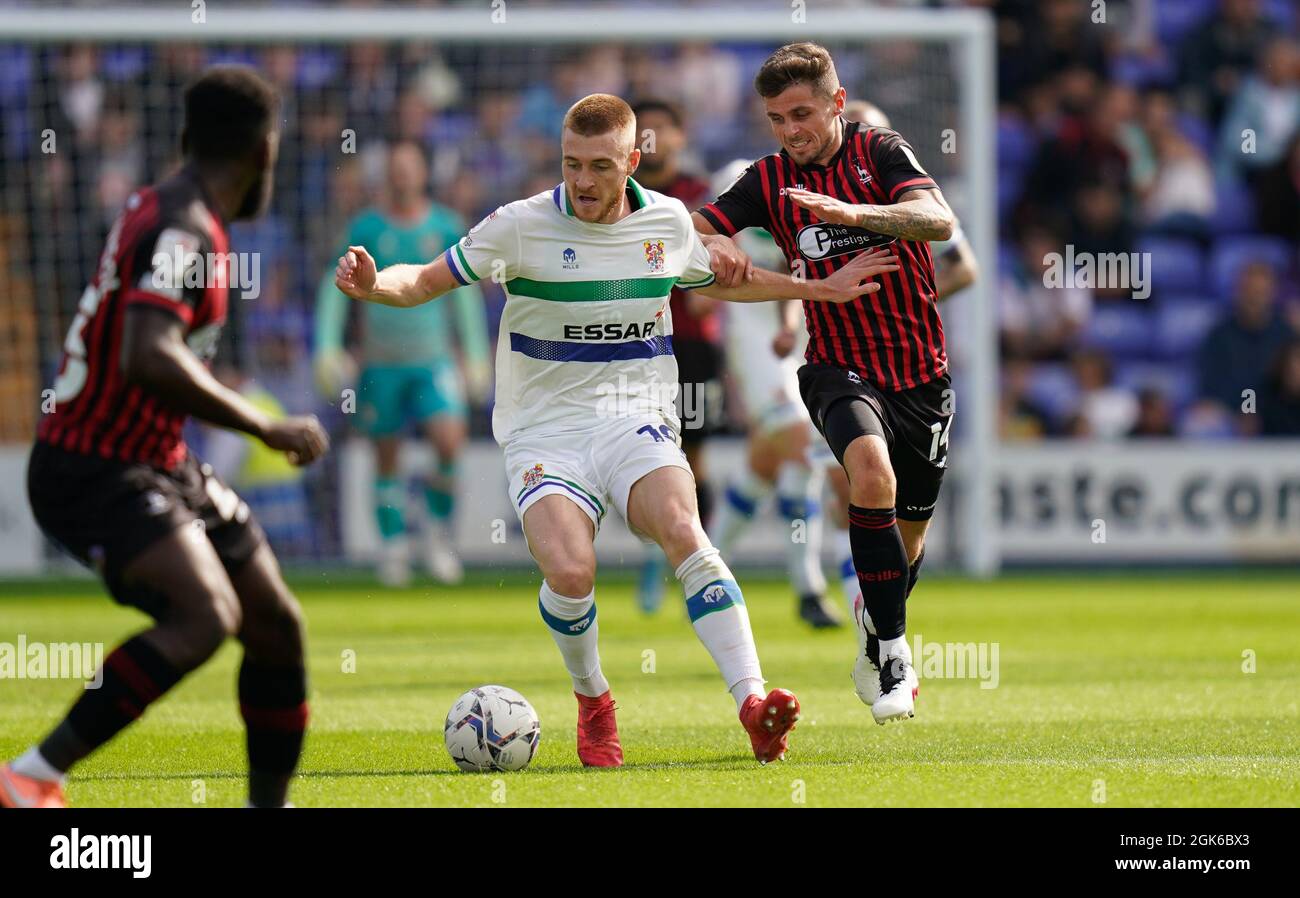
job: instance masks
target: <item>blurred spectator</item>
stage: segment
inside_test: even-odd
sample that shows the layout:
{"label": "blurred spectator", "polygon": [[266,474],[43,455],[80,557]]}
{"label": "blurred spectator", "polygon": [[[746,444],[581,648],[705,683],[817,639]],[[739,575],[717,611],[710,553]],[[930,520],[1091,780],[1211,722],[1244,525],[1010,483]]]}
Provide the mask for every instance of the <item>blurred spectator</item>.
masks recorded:
{"label": "blurred spectator", "polygon": [[1142,111],[1142,145],[1144,173],[1136,178],[1141,205],[1140,221],[1150,229],[1199,236],[1204,235],[1208,220],[1214,214],[1216,201],[1213,175],[1210,165],[1198,147],[1183,134],[1177,122],[1177,114],[1172,95],[1162,90],[1152,90],[1145,95]]}
{"label": "blurred spectator", "polygon": [[1276,358],[1268,380],[1260,392],[1258,409],[1259,423],[1259,433],[1264,436],[1300,436],[1300,340],[1294,339],[1281,349]]}
{"label": "blurred spectator", "polygon": [[1300,129],[1300,50],[1292,38],[1278,36],[1268,44],[1259,59],[1256,73],[1247,78],[1232,100],[1220,132],[1218,160],[1224,178],[1240,175],[1253,182],[1257,175],[1284,158],[1292,140]]}
{"label": "blurred spectator", "polygon": [[1262,230],[1291,240],[1300,245],[1300,134],[1296,134],[1292,141],[1285,157],[1269,168],[1261,172],[1257,182],[1258,212],[1259,223]]}
{"label": "blurred spectator", "polygon": [[1071,360],[1071,367],[1080,392],[1076,418],[1067,427],[1067,435],[1084,435],[1107,439],[1117,439],[1127,435],[1138,419],[1138,403],[1131,392],[1114,384],[1110,360],[1099,352],[1089,350],[1077,352]]}
{"label": "blurred spectator", "polygon": [[1080,288],[1048,288],[1043,280],[1050,254],[1061,252],[1062,246],[1058,235],[1046,228],[1034,225],[1025,229],[1019,253],[1008,271],[1002,272],[999,301],[1002,354],[1011,359],[1052,360],[1063,359],[1091,315],[1092,300],[1090,291]]}
{"label": "blurred spectator", "polygon": [[1196,112],[1217,125],[1245,74],[1261,56],[1264,45],[1275,32],[1275,25],[1263,16],[1261,0],[1221,0],[1218,10],[1186,36],[1178,52],[1178,80],[1183,89],[1186,102]]}
{"label": "blurred spectator", "polygon": [[1128,434],[1129,438],[1159,438],[1175,436],[1174,412],[1168,397],[1158,389],[1153,387],[1144,387],[1139,390],[1137,398],[1137,418]]}
{"label": "blurred spectator", "polygon": [[[1277,278],[1271,267],[1261,261],[1246,264],[1239,273],[1232,311],[1207,334],[1198,356],[1199,394],[1203,401],[1214,404],[1234,418],[1243,406],[1243,391],[1250,390],[1257,396],[1267,377],[1270,362],[1295,334],[1279,313]],[[1248,430],[1251,423],[1238,421],[1240,427]]]}
{"label": "blurred spectator", "polygon": [[1034,370],[1032,365],[1023,361],[1009,360],[1003,365],[1002,378],[1002,387],[999,394],[999,415],[998,430],[1000,438],[1006,440],[1031,440],[1040,439],[1048,434],[1050,416],[1029,396]]}

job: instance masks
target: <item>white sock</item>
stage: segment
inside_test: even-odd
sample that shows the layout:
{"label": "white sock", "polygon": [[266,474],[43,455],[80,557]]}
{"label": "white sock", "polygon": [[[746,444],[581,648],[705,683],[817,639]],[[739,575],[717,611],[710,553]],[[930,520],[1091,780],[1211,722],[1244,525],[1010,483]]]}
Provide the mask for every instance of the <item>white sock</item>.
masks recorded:
{"label": "white sock", "polygon": [[27,750],[24,754],[12,762],[11,767],[18,774],[46,782],[55,782],[61,785],[66,781],[66,775],[50,764],[40,752],[38,747],[34,746]]}
{"label": "white sock", "polygon": [[724,492],[723,501],[717,504],[710,538],[719,551],[728,550],[753,521],[758,506],[772,490],[772,485],[758,476],[747,465],[740,475],[730,479]]}
{"label": "white sock", "polygon": [[837,569],[847,605],[852,615],[856,600],[862,591],[860,586],[853,560],[849,530],[836,528],[834,534],[833,558]]}
{"label": "white sock", "polygon": [[747,612],[739,586],[716,548],[710,545],[699,549],[679,565],[675,572],[684,589],[688,613],[698,637],[712,657],[739,709],[749,695],[762,696],[763,679]]}
{"label": "white sock", "polygon": [[[785,462],[780,468],[777,484],[777,501],[779,513],[788,526],[787,543],[787,561],[791,583],[798,596],[811,595],[824,596],[827,584],[820,564],[823,522],[819,500],[824,474],[820,469],[815,473],[806,465],[794,462]],[[802,526],[796,531],[795,522],[802,522]]]}
{"label": "white sock", "polygon": [[594,589],[586,596],[579,598],[564,597],[553,591],[544,579],[539,594],[539,606],[543,618],[562,656],[566,668],[572,679],[575,692],[588,697],[599,697],[609,690],[609,685],[601,671],[598,649],[598,628],[594,598]]}
{"label": "white sock", "polygon": [[894,639],[880,640],[880,655],[882,666],[887,658],[900,658],[905,660],[910,664],[912,660],[905,634]]}

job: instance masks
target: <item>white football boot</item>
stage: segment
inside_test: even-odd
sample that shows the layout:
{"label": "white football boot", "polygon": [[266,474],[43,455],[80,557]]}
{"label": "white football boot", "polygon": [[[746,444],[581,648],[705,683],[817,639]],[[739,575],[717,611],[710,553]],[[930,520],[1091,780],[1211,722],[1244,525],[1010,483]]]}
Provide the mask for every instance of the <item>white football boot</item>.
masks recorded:
{"label": "white football boot", "polygon": [[436,525],[431,525],[426,529],[423,547],[423,560],[427,571],[435,580],[443,584],[452,585],[460,583],[463,579],[463,566]]}
{"label": "white football boot", "polygon": [[889,721],[914,717],[915,700],[919,684],[909,653],[904,653],[881,658],[879,692],[872,706],[873,718],[882,726]]}
{"label": "white football boot", "polygon": [[411,577],[409,562],[409,547],[405,537],[398,536],[393,538],[381,541],[380,552],[377,568],[377,577],[381,584],[387,587],[399,588],[409,585]]}
{"label": "white football boot", "polygon": [[873,705],[879,693],[880,680],[879,659],[879,644],[875,637],[869,616],[865,610],[861,592],[854,601],[853,612],[858,648],[856,660],[851,674],[858,697],[869,707]]}

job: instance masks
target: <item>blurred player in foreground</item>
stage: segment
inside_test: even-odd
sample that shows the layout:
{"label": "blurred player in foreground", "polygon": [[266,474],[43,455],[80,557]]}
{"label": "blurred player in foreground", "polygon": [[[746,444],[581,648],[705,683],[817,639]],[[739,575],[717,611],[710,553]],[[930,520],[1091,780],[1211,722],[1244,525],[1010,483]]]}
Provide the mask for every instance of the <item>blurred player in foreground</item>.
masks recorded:
{"label": "blurred player in foreground", "polygon": [[272,87],[246,67],[222,66],[209,69],[186,90],[181,170],[164,181],[133,193],[107,239],[97,275],[87,287],[66,340],[64,357],[54,386],[57,410],[41,421],[29,464],[28,487],[34,517],[48,536],[101,576],[114,599],[149,614],[156,623],[110,652],[98,674],[99,687],[83,690],[65,718],[42,742],[0,769],[0,806],[63,807],[63,782],[70,767],[106,743],[235,635],[245,648],[238,678],[238,698],[247,733],[250,805],[282,807],[300,754],[308,717],[303,624],[300,608],[281,577],[277,562],[247,505],[188,451],[181,429],[189,416],[255,436],[299,465],[309,463],[327,451],[327,437],[314,416],[274,420],[214,378],[207,368],[228,310],[227,223],[259,216],[269,200],[278,144],[278,100]]}
{"label": "blurred player in foreground", "polygon": [[[430,574],[439,582],[454,583],[462,578],[462,565],[450,547],[449,525],[454,511],[456,465],[468,434],[466,384],[476,399],[485,398],[490,380],[485,314],[480,289],[471,286],[454,292],[454,309],[438,303],[408,314],[379,305],[366,305],[361,325],[361,354],[364,364],[357,391],[359,427],[374,443],[377,469],[374,485],[375,514],[381,540],[378,578],[388,586],[402,586],[409,581],[407,486],[400,476],[399,455],[404,434],[412,424],[418,425],[437,455],[436,470],[424,478],[423,489],[429,521],[422,540],[423,559]],[[349,225],[343,245],[372,246],[377,266],[416,263],[440,254],[463,234],[463,223],[454,212],[431,201],[427,194],[428,165],[422,147],[411,140],[393,144],[388,155],[386,195],[381,206],[362,211]],[[334,285],[332,269],[323,279],[317,296],[315,365],[319,389],[336,402],[352,365],[342,342],[349,303]],[[451,337],[453,311],[466,374],[463,378]]]}
{"label": "blurred player in foreground", "polygon": [[[889,246],[900,269],[882,278],[885,289],[840,306],[804,302],[809,342],[799,374],[801,394],[813,420],[848,475],[850,539],[862,600],[854,615],[863,647],[852,673],[859,695],[874,695],[871,712],[878,724],[913,716],[917,681],[905,632],[907,595],[919,572],[925,536],[945,471],[954,400],[937,303],[929,241],[950,240],[956,221],[940,191],[900,134],[844,119],[845,94],[828,51],[807,41],[780,48],[762,64],[754,82],[781,150],[757,161],[727,192],[695,213],[696,226],[704,233],[732,235],[749,227],[763,227],[777,239],[792,269],[823,277],[865,253]],[[737,265],[718,263],[727,283]]]}
{"label": "blurred player in foreground", "polygon": [[[488,275],[502,279],[508,297],[500,331],[493,430],[505,453],[509,492],[544,578],[538,605],[571,676],[579,705],[578,754],[588,766],[620,766],[622,758],[610,688],[600,668],[594,590],[596,563],[593,540],[610,503],[615,504],[633,532],[660,544],[683,587],[690,619],[732,694],[756,757],[763,763],[782,757],[799,712],[796,698],[784,689],[762,693],[763,679],[740,587],[699,524],[693,477],[679,445],[679,422],[673,404],[678,376],[672,353],[670,291],[677,283],[729,301],[763,301],[789,296],[794,286],[787,276],[757,270],[743,287],[721,288],[714,284],[713,261],[681,202],[643,188],[630,178],[640,162],[632,110],[618,97],[596,94],[579,101],[565,115],[562,132],[562,183],[553,189],[496,209],[440,258],[423,266],[399,264],[379,272],[366,249],[352,246],[339,262],[336,284],[352,298],[401,307],[415,306]],[[864,280],[896,270],[884,254],[864,254],[829,277],[799,286],[809,304],[831,304],[880,289]]]}

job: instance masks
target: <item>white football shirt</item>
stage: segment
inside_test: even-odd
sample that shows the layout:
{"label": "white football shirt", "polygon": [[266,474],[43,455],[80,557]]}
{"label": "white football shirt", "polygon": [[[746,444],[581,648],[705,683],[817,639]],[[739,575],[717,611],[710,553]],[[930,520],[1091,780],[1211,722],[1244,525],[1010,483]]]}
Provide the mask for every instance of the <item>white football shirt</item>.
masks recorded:
{"label": "white football shirt", "polygon": [[502,446],[517,435],[542,436],[594,429],[610,419],[659,416],[679,430],[674,403],[678,382],[668,298],[672,287],[700,288],[713,282],[708,253],[680,200],[645,189],[629,178],[627,192],[632,212],[616,224],[589,224],[575,217],[564,186],[499,207],[444,254],[453,274],[463,285],[490,277],[503,285],[507,297],[498,342],[493,433]]}

